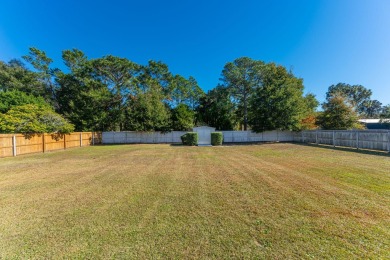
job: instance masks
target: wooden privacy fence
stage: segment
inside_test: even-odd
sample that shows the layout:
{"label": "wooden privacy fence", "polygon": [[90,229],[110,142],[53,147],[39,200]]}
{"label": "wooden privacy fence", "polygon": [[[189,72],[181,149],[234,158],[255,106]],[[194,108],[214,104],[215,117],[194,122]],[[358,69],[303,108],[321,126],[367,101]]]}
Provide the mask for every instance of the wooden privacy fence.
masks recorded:
{"label": "wooden privacy fence", "polygon": [[313,130],[309,131],[303,131],[296,134],[294,140],[299,142],[310,143],[322,144],[334,146],[349,147],[359,149],[377,150],[382,151],[386,151],[390,152],[390,131],[386,130]]}
{"label": "wooden privacy fence", "polygon": [[17,134],[0,134],[0,157],[6,157],[32,153],[45,152],[70,148],[77,147],[88,146],[101,143],[101,133],[91,132],[73,132],[75,133],[61,135],[57,134],[35,134],[31,135]]}

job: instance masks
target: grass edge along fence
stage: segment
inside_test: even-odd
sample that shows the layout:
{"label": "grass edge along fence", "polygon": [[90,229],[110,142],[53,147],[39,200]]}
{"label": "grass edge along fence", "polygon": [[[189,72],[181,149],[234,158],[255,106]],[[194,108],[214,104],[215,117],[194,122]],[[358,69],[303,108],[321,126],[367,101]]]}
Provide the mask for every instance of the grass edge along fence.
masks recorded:
{"label": "grass edge along fence", "polygon": [[358,150],[362,149],[365,150],[369,150],[386,151],[390,153],[390,130],[308,130],[306,131],[297,132],[294,138],[296,142],[309,143],[321,145],[327,145],[335,147],[345,147],[354,149]]}
{"label": "grass edge along fence", "polygon": [[62,150],[70,148],[80,147],[93,145],[101,143],[102,136],[101,133],[95,132],[75,132],[68,134],[61,134],[39,133],[26,135],[22,134],[0,134],[0,158],[33,153],[41,153],[58,150]]}

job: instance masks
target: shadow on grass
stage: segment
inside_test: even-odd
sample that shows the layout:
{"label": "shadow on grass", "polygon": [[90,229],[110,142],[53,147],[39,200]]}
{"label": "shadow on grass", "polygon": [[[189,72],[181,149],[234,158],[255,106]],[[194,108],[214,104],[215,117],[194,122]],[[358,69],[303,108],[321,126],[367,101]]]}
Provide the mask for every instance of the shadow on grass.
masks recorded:
{"label": "shadow on grass", "polygon": [[[223,143],[223,145],[214,145],[216,146],[208,145],[203,146],[205,147],[216,147],[233,146],[244,146],[261,145],[273,143],[279,143],[279,142],[243,142],[241,143]],[[171,143],[170,146],[177,147],[192,147],[190,146],[189,146],[177,143]],[[195,147],[204,147],[201,145],[195,145],[197,146],[192,146]]]}
{"label": "shadow on grass", "polygon": [[362,154],[373,155],[388,157],[390,157],[390,153],[385,151],[381,151],[367,150],[361,149],[357,150],[356,148],[340,147],[338,146],[334,147],[330,145],[317,144],[305,143],[292,142],[292,144],[303,146],[314,147],[331,150],[335,150],[340,151],[350,152]]}
{"label": "shadow on grass", "polygon": [[290,142],[239,142],[235,143],[223,143],[222,147],[223,146],[256,146],[268,144],[277,144],[288,143],[292,143]]}

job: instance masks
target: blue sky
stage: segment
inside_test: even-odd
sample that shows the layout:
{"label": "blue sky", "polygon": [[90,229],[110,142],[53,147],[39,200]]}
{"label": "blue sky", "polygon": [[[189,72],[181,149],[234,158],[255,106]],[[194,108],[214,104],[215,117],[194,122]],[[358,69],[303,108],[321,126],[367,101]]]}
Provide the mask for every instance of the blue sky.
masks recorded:
{"label": "blue sky", "polygon": [[1,0],[0,5],[0,59],[7,61],[12,58],[17,58],[27,53],[30,46],[34,46],[43,50],[55,61],[55,67],[63,68],[60,52],[65,49],[78,48],[85,52],[89,58],[94,58],[109,54],[126,57],[135,62],[145,65],[149,59],[160,60],[168,64],[173,73],[185,76],[194,76],[205,91],[217,86],[224,63],[242,56],[269,62],[273,61],[292,69],[295,75],[304,79],[305,91],[313,93],[323,102],[328,86],[341,82],[352,84],[361,84],[373,90],[373,97],[385,104],[390,104],[390,0],[341,0],[237,1],[205,1],[201,0],[161,1],[45,1]]}

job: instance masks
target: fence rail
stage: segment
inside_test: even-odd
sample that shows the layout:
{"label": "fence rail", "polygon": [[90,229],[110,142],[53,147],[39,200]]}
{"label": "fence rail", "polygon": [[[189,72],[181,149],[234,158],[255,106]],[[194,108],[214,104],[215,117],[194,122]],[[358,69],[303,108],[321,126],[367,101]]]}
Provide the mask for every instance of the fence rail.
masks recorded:
{"label": "fence rail", "polygon": [[31,135],[17,134],[0,134],[0,157],[7,157],[20,155],[24,154],[44,152],[59,150],[76,147],[88,146],[101,143],[101,133],[91,132],[74,132],[74,133],[62,135],[54,134],[35,134]]}
{"label": "fence rail", "polygon": [[303,131],[295,134],[294,141],[306,143],[324,144],[334,146],[348,147],[358,149],[364,149],[373,150],[386,151],[390,152],[390,131],[386,130],[312,130],[310,131]]}

